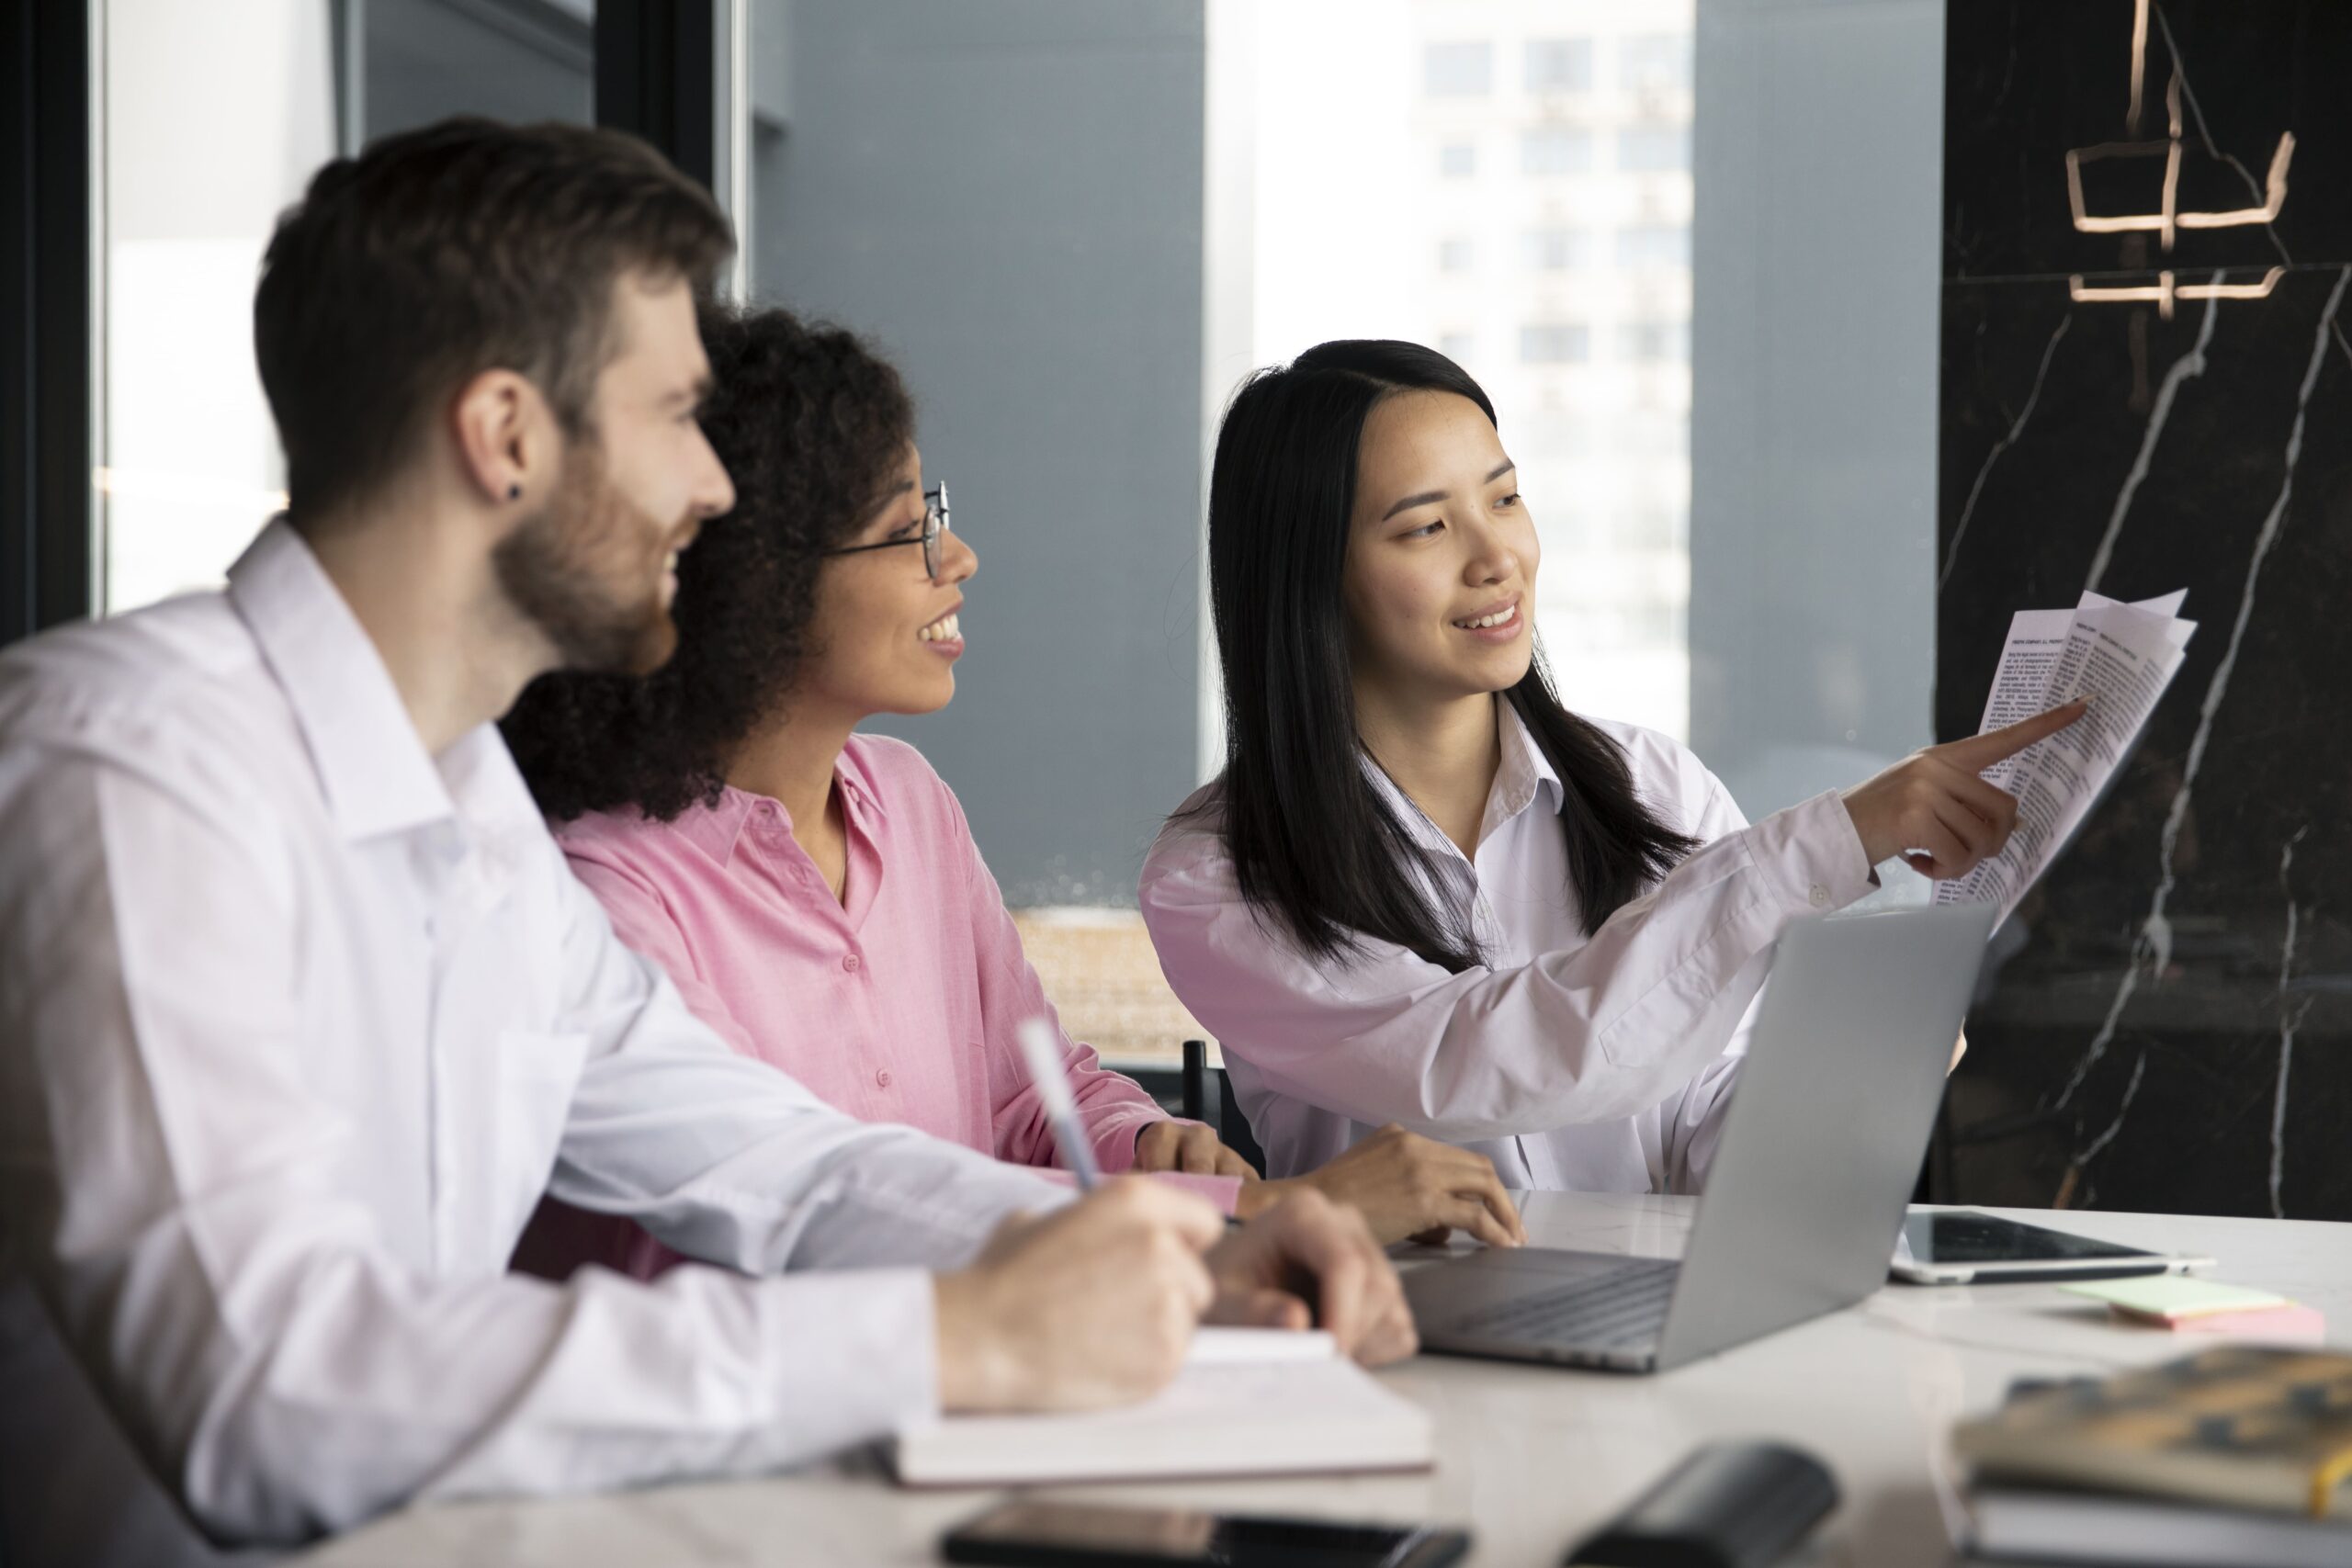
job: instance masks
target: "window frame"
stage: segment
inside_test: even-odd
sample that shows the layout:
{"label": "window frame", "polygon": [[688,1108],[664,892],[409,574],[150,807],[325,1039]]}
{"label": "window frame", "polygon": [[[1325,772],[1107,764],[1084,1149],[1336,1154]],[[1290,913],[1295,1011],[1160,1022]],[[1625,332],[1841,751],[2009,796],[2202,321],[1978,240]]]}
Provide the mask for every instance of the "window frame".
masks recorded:
{"label": "window frame", "polygon": [[[99,612],[101,539],[95,475],[105,299],[97,267],[102,118],[103,0],[45,0],[9,7],[0,21],[0,646]],[[655,0],[599,0],[594,25],[594,120],[641,136],[707,187],[725,173],[728,133],[718,115],[748,116],[751,105],[725,89],[742,75],[744,0],[676,6]],[[334,0],[331,16],[339,141],[347,153],[358,135],[359,0]]]}
{"label": "window frame", "polygon": [[6,101],[5,159],[0,159],[0,374],[6,377],[6,417],[0,420],[0,645],[92,614],[96,592],[93,450],[94,345],[94,143],[93,12],[89,0],[42,0],[10,9],[0,31],[0,101]]}

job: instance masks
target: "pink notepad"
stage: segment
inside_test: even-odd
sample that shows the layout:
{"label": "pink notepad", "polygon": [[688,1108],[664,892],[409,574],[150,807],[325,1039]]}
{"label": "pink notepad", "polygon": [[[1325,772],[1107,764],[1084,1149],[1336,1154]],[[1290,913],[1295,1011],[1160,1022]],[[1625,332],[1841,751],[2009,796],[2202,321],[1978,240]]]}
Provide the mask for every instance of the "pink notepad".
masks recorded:
{"label": "pink notepad", "polygon": [[2136,1323],[2179,1332],[2317,1342],[2324,1337],[2325,1323],[2321,1312],[2271,1292],[2205,1280],[2177,1276],[2151,1276],[2064,1286],[2069,1292],[2105,1303],[2116,1316]]}
{"label": "pink notepad", "polygon": [[2324,1314],[2317,1309],[2290,1301],[2277,1307],[2198,1314],[2167,1325],[2177,1332],[2245,1337],[2317,1344],[2324,1341],[2326,1329]]}

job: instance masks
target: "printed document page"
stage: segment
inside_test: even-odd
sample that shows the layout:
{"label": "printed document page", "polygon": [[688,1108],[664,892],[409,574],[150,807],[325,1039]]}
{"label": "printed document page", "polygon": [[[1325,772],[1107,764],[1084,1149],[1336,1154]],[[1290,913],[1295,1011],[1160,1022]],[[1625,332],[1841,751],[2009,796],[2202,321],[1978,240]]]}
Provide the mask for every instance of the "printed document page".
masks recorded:
{"label": "printed document page", "polygon": [[1980,733],[2079,698],[2088,697],[2090,707],[2077,722],[1985,772],[1985,779],[2018,797],[2018,826],[2001,853],[1981,863],[1970,875],[1938,885],[1937,903],[1996,902],[2004,920],[2060,852],[2103,793],[2181,663],[2196,624],[2177,618],[2184,592],[2129,604],[2087,592],[2075,610],[2021,611],[2014,616],[1980,726]]}

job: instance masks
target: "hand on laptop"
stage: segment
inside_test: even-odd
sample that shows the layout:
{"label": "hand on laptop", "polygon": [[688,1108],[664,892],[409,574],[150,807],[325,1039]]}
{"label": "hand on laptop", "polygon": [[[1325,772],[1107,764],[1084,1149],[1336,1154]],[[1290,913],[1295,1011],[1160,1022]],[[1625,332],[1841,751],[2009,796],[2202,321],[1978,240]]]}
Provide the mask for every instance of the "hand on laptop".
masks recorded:
{"label": "hand on laptop", "polygon": [[1395,1269],[1357,1210],[1332,1202],[1312,1190],[1297,1190],[1211,1250],[1207,1261],[1219,1291],[1206,1321],[1231,1325],[1301,1328],[1317,1325],[1332,1334],[1342,1349],[1365,1365],[1378,1365],[1413,1354],[1419,1347],[1412,1318]]}
{"label": "hand on laptop", "polygon": [[1941,880],[1962,876],[2002,850],[2017,822],[2018,799],[1979,777],[1982,771],[2075,722],[2086,709],[2079,700],[2007,727],[1917,751],[1842,795],[1871,865],[1898,855],[1922,874]]}
{"label": "hand on laptop", "polygon": [[1202,1255],[1226,1234],[1220,1214],[1206,1201],[1162,1183],[1116,1179],[1067,1208],[1004,1223],[971,1266],[934,1279],[939,1384],[943,1408],[951,1411],[1067,1410],[1100,1407],[1139,1400],[1165,1386],[1181,1366],[1193,1330],[1218,1289]]}
{"label": "hand on laptop", "polygon": [[1447,1232],[1458,1227],[1488,1246],[1520,1246],[1526,1236],[1515,1207],[1487,1157],[1389,1125],[1363,1139],[1323,1167],[1302,1177],[1244,1185],[1237,1208],[1245,1218],[1271,1207],[1305,1188],[1360,1212],[1376,1240],[1385,1244],[1411,1237],[1442,1241]]}

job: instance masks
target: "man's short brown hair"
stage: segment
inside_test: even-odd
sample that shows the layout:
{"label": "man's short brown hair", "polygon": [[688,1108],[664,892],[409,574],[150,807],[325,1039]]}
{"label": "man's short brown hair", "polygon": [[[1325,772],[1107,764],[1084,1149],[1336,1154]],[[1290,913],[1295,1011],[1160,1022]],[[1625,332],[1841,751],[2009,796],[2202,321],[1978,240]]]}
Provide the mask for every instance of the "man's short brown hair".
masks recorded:
{"label": "man's short brown hair", "polygon": [[266,252],[254,311],[259,372],[286,454],[290,509],[298,519],[315,518],[371,494],[410,459],[444,400],[482,370],[506,367],[527,377],[545,393],[568,436],[586,432],[595,378],[610,355],[613,288],[624,275],[682,279],[704,290],[733,247],[728,222],[711,197],[646,144],[618,132],[556,123],[517,128],[464,117],[378,141],[356,158],[334,160],[316,174],[301,201],[282,216]]}

